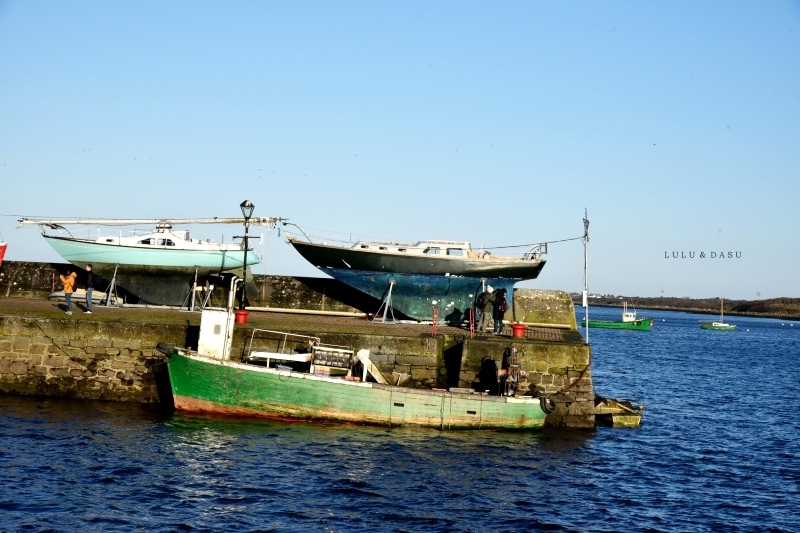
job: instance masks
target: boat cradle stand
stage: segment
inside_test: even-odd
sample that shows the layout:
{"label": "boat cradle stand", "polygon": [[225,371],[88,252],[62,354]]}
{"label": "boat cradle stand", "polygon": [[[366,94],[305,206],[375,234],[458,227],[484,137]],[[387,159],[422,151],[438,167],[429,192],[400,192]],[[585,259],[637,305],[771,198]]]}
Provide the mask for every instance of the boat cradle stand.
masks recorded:
{"label": "boat cradle stand", "polygon": [[392,290],[396,280],[390,280],[390,281],[386,296],[383,301],[377,312],[373,321],[378,320],[378,316],[381,314],[381,310],[383,310],[383,315],[380,321],[383,322],[387,322],[387,313],[391,313],[391,318],[390,323],[395,321],[392,304]]}

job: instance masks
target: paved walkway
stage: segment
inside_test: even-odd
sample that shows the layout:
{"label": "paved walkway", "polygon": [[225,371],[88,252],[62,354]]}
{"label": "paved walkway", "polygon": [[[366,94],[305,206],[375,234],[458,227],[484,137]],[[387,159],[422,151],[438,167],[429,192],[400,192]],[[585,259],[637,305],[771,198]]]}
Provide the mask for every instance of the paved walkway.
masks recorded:
{"label": "paved walkway", "polygon": [[[410,337],[440,335],[470,338],[469,328],[446,325],[438,325],[435,330],[432,323],[370,321],[365,317],[332,316],[312,311],[307,313],[299,312],[275,312],[258,310],[249,312],[247,327],[282,330],[315,331],[326,331],[346,333],[381,334]],[[75,320],[149,322],[177,324],[200,323],[200,311],[191,312],[177,308],[136,306],[109,307],[94,303],[92,315],[84,313],[85,303],[82,299],[73,299],[73,315],[65,316],[65,302],[30,298],[0,298],[0,316],[20,316],[34,318],[56,318]],[[536,326],[526,328],[524,340],[566,343],[583,343],[583,337],[579,331]],[[474,335],[480,339],[512,339],[511,327],[506,325],[501,335]]]}

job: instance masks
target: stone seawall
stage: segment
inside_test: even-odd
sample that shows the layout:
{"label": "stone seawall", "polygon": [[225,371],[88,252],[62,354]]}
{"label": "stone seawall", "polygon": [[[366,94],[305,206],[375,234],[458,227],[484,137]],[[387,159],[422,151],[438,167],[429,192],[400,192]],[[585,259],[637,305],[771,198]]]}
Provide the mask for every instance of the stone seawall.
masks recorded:
{"label": "stone seawall", "polygon": [[[183,313],[176,309],[142,309],[126,316],[124,309],[97,309],[95,314],[66,317],[46,297],[60,288],[56,282],[58,270],[66,264],[3,263],[0,279],[0,393],[148,403],[171,402],[163,355],[155,349],[160,342],[196,348],[199,331],[200,313]],[[344,328],[323,323],[323,315],[303,322],[301,314],[251,312],[251,324],[236,327],[233,341],[232,358],[240,357],[254,327],[320,336],[325,343],[370,349],[370,357],[389,382],[407,386],[473,388],[480,379],[482,362],[488,358],[500,365],[505,348],[514,347],[519,350],[521,370],[526,374],[522,387],[546,394],[556,400],[557,410],[546,419],[549,426],[594,427],[594,393],[590,365],[590,350],[577,330],[573,303],[565,292],[533,289],[515,289],[512,307],[505,318],[541,329],[542,340],[517,340],[511,337],[471,338],[465,329],[451,328],[454,333],[432,335],[419,328],[401,333],[400,326],[384,328],[354,319],[359,326]],[[377,311],[381,302],[360,299],[356,292],[331,279],[257,276],[258,297],[250,307],[358,314]],[[41,308],[28,313],[14,300],[38,302]]]}
{"label": "stone seawall", "polygon": [[[64,318],[44,318],[0,314],[0,393],[170,405],[171,400],[163,355],[155,349],[159,342],[196,347],[199,330],[200,313],[183,313],[179,315],[184,325],[149,322],[105,321],[84,317],[79,320]],[[579,343],[518,342],[511,338],[470,338],[468,334],[439,335],[360,331],[340,332],[327,329],[313,321],[303,324],[294,324],[290,329],[296,333],[320,335],[322,342],[369,349],[371,359],[388,381],[414,387],[454,387],[473,388],[480,380],[483,359],[493,359],[499,368],[504,350],[512,346],[519,350],[521,369],[526,375],[522,382],[523,389],[534,389],[554,398],[559,408],[546,420],[549,426],[574,427],[592,427],[594,423],[594,395],[589,362],[589,346]],[[232,357],[238,360],[250,338],[254,325],[238,326],[234,334]],[[281,327],[273,323],[258,326]]]}
{"label": "stone seawall", "polygon": [[147,403],[159,403],[159,397],[156,376],[164,358],[155,350],[155,337],[182,345],[185,341],[185,328],[152,324],[129,324],[122,322],[96,322],[82,321],[79,325],[70,320],[17,317],[0,317],[0,392],[14,394]]}

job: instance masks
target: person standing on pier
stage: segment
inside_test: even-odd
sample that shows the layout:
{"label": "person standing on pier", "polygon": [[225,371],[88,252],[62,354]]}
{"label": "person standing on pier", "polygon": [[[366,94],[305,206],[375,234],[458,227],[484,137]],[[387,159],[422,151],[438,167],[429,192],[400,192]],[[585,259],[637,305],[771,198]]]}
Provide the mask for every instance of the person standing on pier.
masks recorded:
{"label": "person standing on pier", "polygon": [[66,315],[72,315],[72,295],[75,289],[75,284],[77,275],[73,270],[68,270],[66,275],[60,275],[60,279],[63,285],[63,290],[65,295],[65,299],[67,308]]}
{"label": "person standing on pier", "polygon": [[507,309],[507,301],[506,297],[507,291],[504,287],[497,290],[497,291],[493,307],[493,314],[494,326],[493,331],[495,335],[501,334],[504,328],[504,316]]}
{"label": "person standing on pier", "polygon": [[86,283],[86,314],[92,314],[92,296],[94,285],[94,276],[91,264],[87,264],[85,269],[87,274]]}
{"label": "person standing on pier", "polygon": [[477,328],[479,333],[486,333],[488,328],[489,320],[492,314],[493,305],[495,301],[494,289],[489,285],[484,293],[481,294],[478,299],[478,308],[481,312],[479,323]]}

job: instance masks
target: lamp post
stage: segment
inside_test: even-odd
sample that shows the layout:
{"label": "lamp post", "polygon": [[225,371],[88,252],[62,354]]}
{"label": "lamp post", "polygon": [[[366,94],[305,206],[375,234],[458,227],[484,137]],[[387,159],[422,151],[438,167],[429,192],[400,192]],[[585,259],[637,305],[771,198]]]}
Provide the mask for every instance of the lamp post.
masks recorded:
{"label": "lamp post", "polygon": [[239,204],[244,218],[244,226],[245,230],[244,239],[244,250],[243,273],[243,277],[240,302],[239,303],[239,310],[245,310],[246,291],[246,279],[247,257],[249,250],[248,236],[249,222],[254,209],[254,205],[250,200],[246,200]]}

